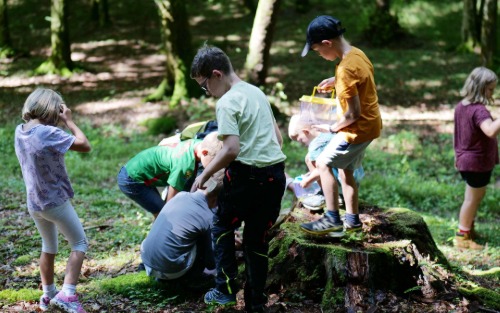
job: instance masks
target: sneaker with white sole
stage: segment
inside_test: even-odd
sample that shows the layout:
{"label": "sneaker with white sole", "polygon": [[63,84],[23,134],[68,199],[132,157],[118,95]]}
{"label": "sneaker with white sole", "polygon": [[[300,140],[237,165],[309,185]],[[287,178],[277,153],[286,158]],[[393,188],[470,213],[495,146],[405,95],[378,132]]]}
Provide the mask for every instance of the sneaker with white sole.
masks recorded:
{"label": "sneaker with white sole", "polygon": [[64,312],[69,313],[86,313],[81,304],[78,300],[78,296],[77,295],[67,296],[66,295],[63,291],[60,291],[55,297],[50,300],[50,304],[57,307]]}
{"label": "sneaker with white sole", "polygon": [[204,301],[206,304],[230,306],[231,305],[235,305],[236,303],[236,296],[233,294],[226,294],[217,290],[216,288],[212,288],[206,293],[204,297]]}
{"label": "sneaker with white sole", "polygon": [[342,222],[338,223],[335,223],[332,218],[324,214],[321,218],[316,221],[308,223],[304,223],[299,226],[301,230],[310,234],[317,235],[325,235],[331,232],[342,232],[344,228],[344,224]]}
{"label": "sneaker with white sole", "polygon": [[344,231],[347,232],[353,232],[362,231],[362,227],[363,225],[362,223],[354,224],[349,223],[347,220],[344,220]]}
{"label": "sneaker with white sole", "polygon": [[322,210],[325,206],[325,198],[323,195],[315,194],[317,195],[312,195],[305,198],[301,200],[302,205],[306,208],[312,211],[317,211]]}
{"label": "sneaker with white sole", "polygon": [[51,298],[44,294],[40,298],[39,307],[41,311],[47,311],[49,308]]}

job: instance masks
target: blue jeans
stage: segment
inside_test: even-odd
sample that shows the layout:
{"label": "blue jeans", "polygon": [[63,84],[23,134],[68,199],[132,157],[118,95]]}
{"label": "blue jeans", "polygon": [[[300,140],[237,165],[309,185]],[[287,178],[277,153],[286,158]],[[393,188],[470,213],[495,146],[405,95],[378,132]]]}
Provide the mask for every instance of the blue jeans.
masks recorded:
{"label": "blue jeans", "polygon": [[218,209],[213,220],[212,237],[217,270],[216,283],[217,290],[227,294],[236,294],[238,290],[235,282],[238,270],[235,255],[234,231],[244,220],[243,241],[246,281],[244,291],[245,304],[247,311],[251,311],[262,308],[267,301],[264,292],[268,269],[268,259],[267,255],[269,247],[267,233],[278,217],[281,205],[281,201],[285,188],[284,162],[263,168],[257,168],[233,161],[225,171],[223,191],[218,196]]}
{"label": "blue jeans", "polygon": [[138,182],[129,177],[128,173],[125,166],[123,166],[120,171],[117,177],[118,185],[121,191],[128,197],[134,201],[150,213],[155,214],[159,213],[165,204],[165,203],[162,199],[160,194],[155,186],[147,186],[142,182]]}

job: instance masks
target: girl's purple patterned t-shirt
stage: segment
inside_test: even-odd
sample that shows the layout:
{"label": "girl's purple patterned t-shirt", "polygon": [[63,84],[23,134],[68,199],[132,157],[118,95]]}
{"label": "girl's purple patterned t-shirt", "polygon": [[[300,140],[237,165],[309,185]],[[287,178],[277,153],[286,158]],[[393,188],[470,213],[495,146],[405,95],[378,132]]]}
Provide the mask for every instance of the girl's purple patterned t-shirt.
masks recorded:
{"label": "girl's purple patterned t-shirt", "polygon": [[454,134],[455,164],[459,171],[480,172],[487,172],[492,170],[495,165],[499,163],[498,146],[497,139],[486,136],[479,126],[487,119],[492,119],[491,114],[483,104],[474,104],[464,105],[460,102],[455,109],[454,121],[455,119]]}
{"label": "girl's purple patterned t-shirt", "polygon": [[68,177],[64,160],[64,155],[72,145],[76,138],[72,135],[54,126],[38,125],[27,131],[23,131],[23,124],[16,126],[15,135],[15,151],[19,161],[26,187],[27,195],[27,206],[30,211],[39,211],[52,208],[61,205],[69,199],[73,197],[74,193]]}

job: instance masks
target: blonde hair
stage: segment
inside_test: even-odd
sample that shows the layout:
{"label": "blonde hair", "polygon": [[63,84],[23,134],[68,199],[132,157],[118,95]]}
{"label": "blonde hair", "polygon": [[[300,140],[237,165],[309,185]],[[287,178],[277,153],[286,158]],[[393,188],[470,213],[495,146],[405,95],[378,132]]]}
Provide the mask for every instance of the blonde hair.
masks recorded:
{"label": "blonde hair", "polygon": [[223,142],[222,141],[218,139],[218,132],[212,132],[205,136],[206,137],[202,140],[201,145],[202,149],[206,149],[208,153],[208,155],[213,157],[221,150]]}
{"label": "blonde hair", "polygon": [[60,120],[59,113],[60,115],[61,105],[64,103],[62,97],[56,92],[50,89],[38,88],[29,95],[24,104],[22,112],[22,119],[27,122],[33,119],[38,119],[42,122],[49,125],[57,125]]}
{"label": "blonde hair", "polygon": [[489,69],[485,67],[476,67],[469,75],[466,80],[464,85],[459,94],[471,103],[481,103],[485,105],[489,102],[493,102],[492,98],[486,99],[486,87],[490,84],[498,81],[498,77],[494,72]]}
{"label": "blonde hair", "polygon": [[301,115],[299,114],[295,114],[291,116],[288,129],[288,133],[289,137],[293,140],[296,140],[293,138],[297,137],[299,132],[305,129],[310,129],[310,125],[306,123],[301,119]]}

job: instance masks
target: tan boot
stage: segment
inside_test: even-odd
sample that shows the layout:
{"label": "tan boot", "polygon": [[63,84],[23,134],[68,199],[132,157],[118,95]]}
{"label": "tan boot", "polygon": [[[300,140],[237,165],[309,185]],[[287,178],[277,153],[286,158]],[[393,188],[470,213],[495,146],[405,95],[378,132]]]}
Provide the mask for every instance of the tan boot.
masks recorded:
{"label": "tan boot", "polygon": [[480,250],[484,249],[484,246],[480,245],[473,241],[469,233],[463,233],[457,232],[454,241],[454,246],[458,248],[470,249],[475,250]]}

